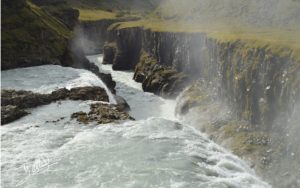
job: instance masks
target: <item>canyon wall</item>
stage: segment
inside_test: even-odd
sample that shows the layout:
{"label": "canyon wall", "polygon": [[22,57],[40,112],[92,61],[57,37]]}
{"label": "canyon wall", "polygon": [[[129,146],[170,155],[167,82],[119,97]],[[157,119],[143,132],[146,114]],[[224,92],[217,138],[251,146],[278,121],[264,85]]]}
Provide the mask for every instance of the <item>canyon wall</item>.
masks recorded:
{"label": "canyon wall", "polygon": [[118,21],[119,20],[111,20],[107,19],[109,20],[91,21],[82,21],[74,28],[75,37],[74,44],[78,46],[82,48],[82,49],[86,55],[98,54],[103,52],[103,47],[108,38],[107,35],[107,28],[112,24]]}
{"label": "canyon wall", "polygon": [[212,83],[217,88],[219,97],[227,101],[234,110],[237,117],[250,121],[254,125],[262,125],[258,128],[265,129],[269,129],[271,125],[274,125],[274,118],[280,115],[288,117],[299,93],[300,85],[300,62],[295,60],[291,56],[292,51],[287,51],[284,56],[277,55],[271,52],[267,47],[263,48],[258,48],[252,47],[241,41],[221,42],[211,38],[201,33],[183,33],[161,32],[155,32],[138,27],[121,29],[113,28],[109,32],[109,43],[116,42],[116,54],[112,61],[114,69],[135,69],[136,65],[140,62],[142,53],[146,53],[157,61],[158,65],[171,68],[188,76],[189,80],[201,79]]}
{"label": "canyon wall", "polygon": [[[104,52],[105,63],[111,63],[116,70],[135,70],[134,80],[142,83],[144,91],[150,92],[167,97],[177,97],[178,102],[176,111],[192,125],[207,133],[210,138],[250,162],[255,170],[275,187],[291,187],[299,185],[298,179],[300,175],[297,167],[300,159],[296,157],[300,152],[295,138],[291,139],[290,135],[295,135],[299,130],[299,123],[295,123],[294,119],[300,115],[298,106],[300,97],[300,64],[299,59],[293,58],[293,50],[286,49],[277,53],[271,50],[270,46],[258,47],[241,40],[226,42],[210,37],[203,33],[183,33],[154,31],[140,27],[120,28],[117,23],[108,28],[108,39]],[[285,178],[273,178],[279,174]]]}

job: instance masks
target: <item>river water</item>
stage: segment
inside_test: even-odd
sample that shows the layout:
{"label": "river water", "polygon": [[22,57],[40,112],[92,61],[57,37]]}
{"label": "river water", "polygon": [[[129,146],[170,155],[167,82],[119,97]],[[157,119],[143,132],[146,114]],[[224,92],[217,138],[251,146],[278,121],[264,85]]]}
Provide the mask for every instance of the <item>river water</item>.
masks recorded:
{"label": "river water", "polygon": [[[72,113],[78,111],[88,111],[91,101],[67,101],[58,102],[36,108],[30,110],[31,114],[5,126],[1,127],[1,166],[2,174],[1,183],[3,188],[14,187],[37,188],[45,187],[50,188],[58,187],[79,188],[109,187],[132,188],[164,188],[168,187],[181,188],[263,188],[270,187],[257,177],[254,172],[245,162],[211,141],[204,135],[192,127],[179,122],[174,115],[176,101],[163,99],[150,93],[143,92],[140,84],[132,80],[133,72],[113,71],[110,65],[101,65],[102,55],[88,57],[90,61],[94,62],[104,71],[112,73],[113,78],[117,83],[117,94],[125,98],[131,107],[131,114],[137,121],[126,121],[104,125],[82,125],[69,118]],[[43,66],[2,71],[2,88],[24,89],[42,93],[48,93],[58,88],[65,87],[69,88],[83,86],[104,86],[100,79],[88,71],[62,67],[54,65]]]}

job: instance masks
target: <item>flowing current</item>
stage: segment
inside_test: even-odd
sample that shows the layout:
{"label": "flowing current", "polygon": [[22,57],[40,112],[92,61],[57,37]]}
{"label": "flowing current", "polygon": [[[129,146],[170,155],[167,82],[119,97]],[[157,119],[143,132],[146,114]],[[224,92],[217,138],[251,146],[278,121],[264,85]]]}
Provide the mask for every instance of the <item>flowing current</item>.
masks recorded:
{"label": "flowing current", "polygon": [[[2,176],[1,183],[3,188],[15,187],[34,188],[58,188],[62,187],[75,188],[120,188],[164,188],[168,187],[181,188],[264,188],[269,186],[258,178],[250,167],[243,161],[229,152],[212,142],[194,128],[177,121],[174,115],[175,101],[163,99],[150,93],[143,92],[140,84],[132,80],[133,72],[126,72],[112,71],[111,65],[101,65],[102,55],[88,57],[90,61],[98,65],[103,71],[110,72],[117,83],[117,94],[125,98],[131,107],[131,114],[137,121],[127,121],[103,125],[82,125],[70,119],[71,113],[79,111],[88,111],[91,101],[61,101],[29,110],[31,114],[5,126],[1,127],[1,161]],[[65,87],[69,88],[83,86],[104,86],[100,79],[88,71],[62,67],[54,65],[43,66],[2,71],[2,88],[23,89],[43,93],[48,93],[58,88]]]}

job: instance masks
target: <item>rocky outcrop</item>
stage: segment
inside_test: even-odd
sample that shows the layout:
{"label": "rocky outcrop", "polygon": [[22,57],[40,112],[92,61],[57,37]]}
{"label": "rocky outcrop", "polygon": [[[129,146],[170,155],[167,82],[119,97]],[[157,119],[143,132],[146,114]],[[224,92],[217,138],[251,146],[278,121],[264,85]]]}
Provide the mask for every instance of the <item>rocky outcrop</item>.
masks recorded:
{"label": "rocky outcrop", "polygon": [[[244,120],[250,121],[254,125],[258,125],[262,129],[268,129],[274,126],[274,117],[281,116],[287,120],[290,112],[296,99],[300,94],[299,79],[300,75],[299,61],[292,58],[292,52],[288,50],[284,53],[276,55],[267,47],[258,48],[252,47],[242,41],[222,42],[209,37],[202,33],[184,33],[158,32],[136,27],[120,28],[116,25],[110,29],[110,37],[109,42],[115,41],[117,45],[117,52],[112,65],[121,69],[135,69],[135,80],[142,82],[145,90],[158,93],[156,89],[162,87],[158,83],[159,79],[163,80],[164,71],[159,72],[160,78],[154,73],[162,67],[167,68],[166,74],[174,74],[171,70],[183,73],[188,76],[188,80],[204,79],[207,82],[211,82],[220,97],[230,105],[237,116]],[[148,60],[145,64],[141,58],[144,53],[148,54],[154,61]],[[181,87],[181,82],[172,85]],[[127,52],[124,56],[122,52]]]}
{"label": "rocky outcrop", "polygon": [[64,88],[54,91],[50,94],[44,94],[34,93],[30,91],[26,91],[20,90],[21,91],[11,90],[1,90],[1,108],[5,110],[1,114],[1,125],[8,123],[28,114],[24,109],[37,107],[37,106],[49,104],[56,101],[69,99],[72,100],[88,100],[109,102],[109,99],[104,89],[99,87],[79,87],[77,88],[72,88],[70,91]]}
{"label": "rocky outcrop", "polygon": [[7,105],[5,106],[1,106],[1,125],[3,125],[9,123],[26,115],[29,114],[29,113],[24,110],[19,108],[16,106],[11,105]]}
{"label": "rocky outcrop", "polygon": [[131,28],[117,29],[118,25],[119,24],[115,24],[109,27],[109,36],[107,44],[104,47],[104,63],[112,64],[113,69],[118,70],[135,70],[134,78],[137,82],[141,82],[143,87],[144,91],[150,92],[167,97],[173,97],[177,96],[180,91],[184,88],[186,83],[188,82],[188,78],[186,74],[178,71],[173,66],[166,64],[162,64],[159,60],[148,48],[148,44],[149,42],[145,35],[146,33],[142,28],[138,27]]}
{"label": "rocky outcrop", "polygon": [[137,27],[128,29],[122,29],[118,30],[114,29],[118,26],[118,24],[114,24],[108,28],[108,36],[107,43],[115,43],[116,48],[116,52],[114,56],[112,64],[114,70],[134,70],[136,64],[139,62],[141,49],[142,49],[142,32],[141,28]]}
{"label": "rocky outcrop", "polygon": [[[34,93],[30,91],[26,91],[20,90],[21,91],[11,90],[1,90],[1,106],[12,105],[22,109],[27,108],[31,108],[51,103],[52,100],[51,95],[52,94],[44,94]],[[65,92],[64,95],[65,97]]]}
{"label": "rocky outcrop", "polygon": [[104,48],[103,52],[104,56],[103,57],[103,62],[101,63],[106,64],[113,64],[117,49],[116,44],[114,43],[108,43],[104,45],[103,50]]}
{"label": "rocky outcrop", "polygon": [[176,97],[181,91],[185,86],[185,85],[188,80],[186,75],[177,71],[171,67],[167,67],[159,64],[156,60],[146,53],[142,53],[139,62],[136,66],[135,71],[134,78],[137,82],[141,82],[144,91],[150,92],[166,97]]}
{"label": "rocky outcrop", "polygon": [[90,107],[90,112],[87,113],[83,112],[79,112],[73,113],[71,117],[77,119],[77,121],[86,124],[94,122],[95,123],[100,124],[104,124],[111,123],[115,121],[124,120],[131,119],[129,120],[134,120],[124,109],[122,106],[117,105],[113,105],[100,103],[95,103],[97,104],[91,104]]}
{"label": "rocky outcrop", "polygon": [[72,88],[69,93],[69,99],[74,100],[89,100],[100,101],[104,101],[108,102],[109,100],[108,96],[103,88],[99,87],[79,87],[77,88]]}

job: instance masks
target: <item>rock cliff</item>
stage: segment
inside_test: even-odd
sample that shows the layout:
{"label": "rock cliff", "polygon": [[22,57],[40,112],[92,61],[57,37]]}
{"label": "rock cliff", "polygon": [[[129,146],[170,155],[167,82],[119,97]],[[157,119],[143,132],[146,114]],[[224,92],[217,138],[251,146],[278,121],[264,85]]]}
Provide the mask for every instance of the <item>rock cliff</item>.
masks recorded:
{"label": "rock cliff", "polygon": [[[282,55],[277,55],[268,49],[268,46],[261,48],[251,47],[247,43],[242,41],[222,42],[207,36],[203,33],[183,33],[161,32],[152,31],[141,27],[123,28],[121,29],[112,27],[108,41],[116,44],[116,52],[114,57],[110,57],[114,68],[120,70],[136,70],[136,79],[141,82],[141,64],[145,65],[142,69],[147,69],[147,65],[151,64],[151,60],[143,60],[142,56],[146,53],[153,59],[152,64],[158,64],[155,66],[162,66],[184,74],[191,80],[201,79],[213,83],[218,92],[219,97],[227,101],[235,110],[236,115],[244,120],[248,120],[255,125],[267,125],[261,129],[268,129],[273,123],[274,117],[285,112],[288,114],[300,92],[300,83],[299,79],[300,75],[300,62],[292,57],[292,51],[288,50]],[[148,73],[156,71],[154,69],[149,69]]]}
{"label": "rock cliff", "polygon": [[[183,92],[178,98],[179,103],[177,109],[180,116],[184,116],[193,112],[188,118],[192,124],[208,134],[210,138],[230,149],[236,154],[249,160],[258,173],[274,184],[282,186],[294,185],[297,177],[297,168],[283,167],[285,162],[282,156],[289,156],[289,152],[295,155],[290,148],[295,148],[295,143],[289,142],[286,136],[290,134],[290,130],[300,129],[294,124],[290,123],[291,118],[300,113],[297,107],[300,95],[300,62],[292,49],[286,48],[279,52],[275,52],[269,45],[258,47],[243,40],[222,41],[203,33],[173,32],[155,31],[141,27],[123,27],[118,24],[110,25],[108,43],[105,47],[104,56],[107,63],[112,63],[115,70],[135,70],[134,80],[142,83],[145,91],[169,97],[178,96],[179,92]],[[279,181],[273,178],[274,172],[284,174],[286,170],[295,174],[287,181]],[[191,86],[184,90],[187,85]]]}

